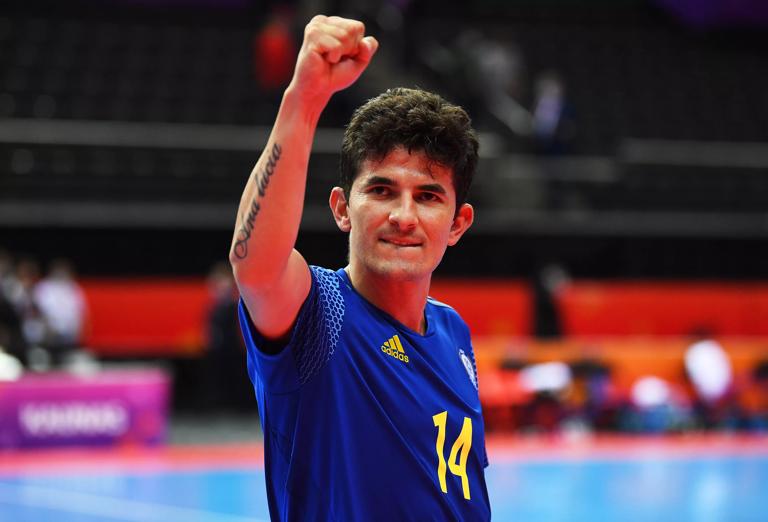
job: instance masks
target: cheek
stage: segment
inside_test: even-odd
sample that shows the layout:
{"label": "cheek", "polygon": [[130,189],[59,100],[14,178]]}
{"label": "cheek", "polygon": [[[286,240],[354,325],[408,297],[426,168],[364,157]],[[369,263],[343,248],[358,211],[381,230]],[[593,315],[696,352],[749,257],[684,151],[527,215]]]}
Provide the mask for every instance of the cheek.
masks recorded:
{"label": "cheek", "polygon": [[363,221],[353,221],[352,224],[349,236],[350,246],[364,251],[370,249],[373,241],[373,235],[371,231],[366,229],[366,223]]}
{"label": "cheek", "polygon": [[441,212],[429,216],[429,227],[433,232],[433,236],[437,238],[446,239],[446,240],[450,238],[452,234],[453,219],[446,213]]}
{"label": "cheek", "polygon": [[387,211],[380,206],[365,204],[357,204],[355,208],[350,210],[350,223],[354,232],[356,229],[359,234],[371,234],[371,231],[380,226],[383,221],[387,221],[388,217]]}

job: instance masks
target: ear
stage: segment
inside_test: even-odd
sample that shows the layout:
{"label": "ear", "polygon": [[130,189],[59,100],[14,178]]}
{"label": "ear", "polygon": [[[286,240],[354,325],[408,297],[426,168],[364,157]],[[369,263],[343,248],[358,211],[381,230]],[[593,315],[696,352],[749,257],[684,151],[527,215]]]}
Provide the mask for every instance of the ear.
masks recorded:
{"label": "ear", "polygon": [[455,245],[466,231],[472,225],[474,218],[474,210],[471,204],[463,203],[453,221],[449,234],[448,243],[449,247]]}
{"label": "ear", "polygon": [[329,204],[336,223],[339,229],[343,232],[349,232],[351,229],[351,224],[348,212],[348,206],[346,197],[343,188],[337,186],[332,189],[329,199]]}

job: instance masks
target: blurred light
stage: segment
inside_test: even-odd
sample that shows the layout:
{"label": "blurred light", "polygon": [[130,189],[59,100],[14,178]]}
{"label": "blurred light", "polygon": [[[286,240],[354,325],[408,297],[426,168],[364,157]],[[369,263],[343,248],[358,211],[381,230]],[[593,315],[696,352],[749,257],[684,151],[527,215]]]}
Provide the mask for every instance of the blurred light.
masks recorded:
{"label": "blurred light", "polygon": [[19,379],[23,372],[23,368],[20,362],[15,358],[7,354],[0,350],[0,381],[13,381]]}
{"label": "blurred light", "polygon": [[703,340],[691,345],[685,353],[685,367],[699,395],[707,401],[714,401],[720,399],[727,391],[732,381],[732,371],[730,361],[722,346],[714,340]]}
{"label": "blurred light", "polygon": [[543,391],[556,392],[562,390],[570,384],[571,380],[571,373],[569,368],[565,363],[559,362],[551,362],[549,363],[535,364],[522,369],[520,373],[520,381],[523,387],[534,392],[545,392]]}
{"label": "blurred light", "polygon": [[642,408],[652,408],[665,405],[670,401],[671,395],[670,389],[668,383],[658,377],[649,376],[638,379],[632,387],[631,394],[633,403]]}

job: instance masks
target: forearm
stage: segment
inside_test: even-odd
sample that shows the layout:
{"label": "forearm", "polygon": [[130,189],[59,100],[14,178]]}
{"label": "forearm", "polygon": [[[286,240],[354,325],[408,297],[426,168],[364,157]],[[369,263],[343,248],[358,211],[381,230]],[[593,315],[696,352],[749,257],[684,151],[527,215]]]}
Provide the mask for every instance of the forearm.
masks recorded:
{"label": "forearm", "polygon": [[302,214],[309,157],[318,119],[333,93],[352,84],[367,66],[379,43],[371,36],[364,37],[364,25],[357,21],[317,15],[307,25],[291,83],[283,98],[274,127],[262,155],[248,180],[241,198],[229,256],[240,292],[256,326],[264,334],[276,339],[287,332],[309,290],[311,279],[306,262],[294,249]]}
{"label": "forearm", "polygon": [[318,118],[327,100],[305,100],[297,89],[290,87],[285,92],[276,121],[265,149],[249,177],[241,197],[229,256],[240,285],[244,283],[253,288],[268,287],[280,278],[295,244],[303,208],[308,162]]}

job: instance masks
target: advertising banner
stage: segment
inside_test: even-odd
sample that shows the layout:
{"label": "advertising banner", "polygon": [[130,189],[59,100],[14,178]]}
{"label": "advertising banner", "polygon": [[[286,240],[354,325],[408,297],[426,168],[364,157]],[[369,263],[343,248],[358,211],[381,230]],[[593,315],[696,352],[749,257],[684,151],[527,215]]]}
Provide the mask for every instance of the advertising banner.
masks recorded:
{"label": "advertising banner", "polygon": [[26,375],[17,381],[0,383],[0,448],[17,448],[79,446],[158,445],[166,440],[170,378],[162,370],[132,370],[128,371],[109,371],[87,376],[82,376],[59,373]]}

